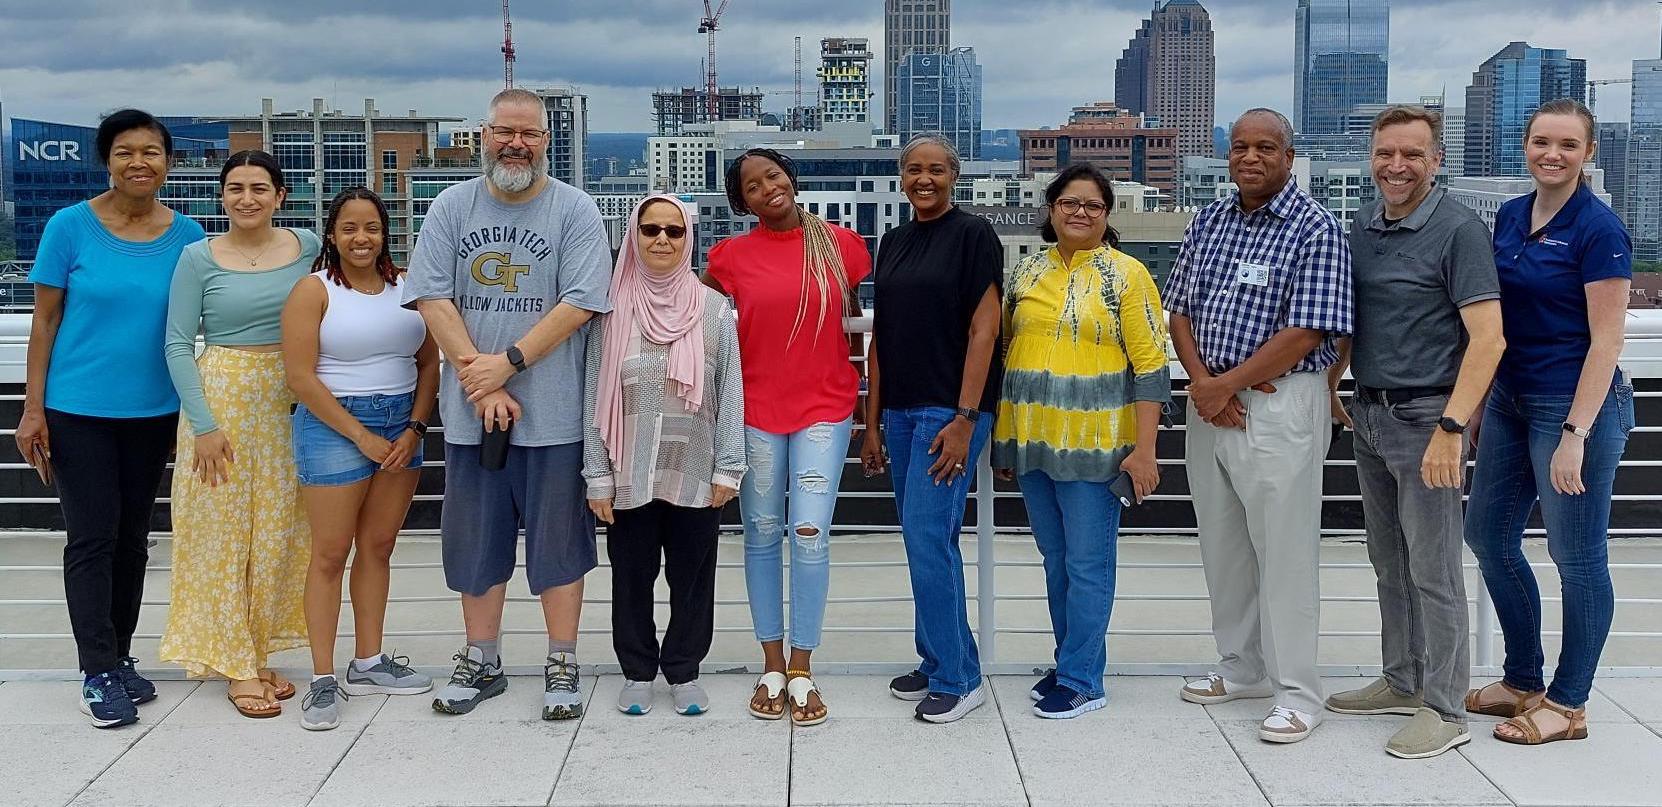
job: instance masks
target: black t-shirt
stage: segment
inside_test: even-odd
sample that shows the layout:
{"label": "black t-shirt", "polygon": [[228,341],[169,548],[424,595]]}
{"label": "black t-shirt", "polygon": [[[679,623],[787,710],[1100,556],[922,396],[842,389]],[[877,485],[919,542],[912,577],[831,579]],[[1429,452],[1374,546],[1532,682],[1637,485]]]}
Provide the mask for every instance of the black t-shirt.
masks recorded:
{"label": "black t-shirt", "polygon": [[[874,332],[880,373],[882,407],[898,409],[925,406],[958,408],[970,326],[975,311],[990,286],[1001,297],[1003,274],[1003,248],[990,222],[954,207],[933,221],[910,221],[886,233],[881,240],[875,264]],[[979,409],[988,413],[996,412],[1002,377],[1002,358],[995,344]]]}

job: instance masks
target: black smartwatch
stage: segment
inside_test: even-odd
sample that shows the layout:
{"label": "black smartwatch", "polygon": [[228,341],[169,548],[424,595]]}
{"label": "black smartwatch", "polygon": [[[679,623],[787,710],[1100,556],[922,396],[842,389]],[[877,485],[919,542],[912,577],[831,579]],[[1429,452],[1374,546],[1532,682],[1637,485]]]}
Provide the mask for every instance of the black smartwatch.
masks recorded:
{"label": "black smartwatch", "polygon": [[429,427],[425,422],[413,419],[409,421],[408,428],[416,432],[419,437],[425,437],[428,431]]}
{"label": "black smartwatch", "polygon": [[1437,423],[1438,427],[1444,432],[1454,434],[1462,434],[1466,429],[1466,425],[1448,416],[1442,416]]}
{"label": "black smartwatch", "polygon": [[505,352],[505,356],[510,363],[515,369],[516,373],[525,371],[527,367],[522,351],[515,345],[508,348]]}
{"label": "black smartwatch", "polygon": [[972,407],[963,407],[955,409],[955,416],[964,418],[973,424],[977,421],[980,415],[979,409]]}
{"label": "black smartwatch", "polygon": [[1575,435],[1580,438],[1585,439],[1590,436],[1590,428],[1583,428],[1575,426],[1572,422],[1567,421],[1562,424],[1563,432]]}

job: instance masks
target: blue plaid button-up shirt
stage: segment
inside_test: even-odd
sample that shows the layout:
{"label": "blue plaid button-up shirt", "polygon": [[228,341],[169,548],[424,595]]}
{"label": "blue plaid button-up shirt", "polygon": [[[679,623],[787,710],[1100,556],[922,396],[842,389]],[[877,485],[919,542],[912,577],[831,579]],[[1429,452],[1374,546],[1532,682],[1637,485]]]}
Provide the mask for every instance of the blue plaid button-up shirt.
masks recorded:
{"label": "blue plaid button-up shirt", "polygon": [[[1291,181],[1265,205],[1249,213],[1241,210],[1238,192],[1205,207],[1189,226],[1177,261],[1162,296],[1169,312],[1190,317],[1201,360],[1213,374],[1223,373],[1243,363],[1277,332],[1288,327],[1316,330],[1327,334],[1319,346],[1293,366],[1293,372],[1320,371],[1337,362],[1337,340],[1353,331],[1351,258],[1347,235],[1335,217]],[[1241,281],[1239,272],[1243,263],[1268,267],[1267,282],[1257,285]]]}

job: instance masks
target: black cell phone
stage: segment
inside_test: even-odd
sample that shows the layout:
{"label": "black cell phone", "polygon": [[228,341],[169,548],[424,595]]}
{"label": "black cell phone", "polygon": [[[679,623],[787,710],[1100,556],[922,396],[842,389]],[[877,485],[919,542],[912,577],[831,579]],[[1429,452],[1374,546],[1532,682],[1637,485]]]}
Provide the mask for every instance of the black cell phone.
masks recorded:
{"label": "black cell phone", "polygon": [[483,432],[479,462],[482,468],[493,471],[500,470],[505,467],[513,422],[511,421],[506,425],[499,425],[493,430]]}
{"label": "black cell phone", "polygon": [[1133,507],[1139,503],[1136,497],[1134,483],[1129,473],[1123,470],[1120,474],[1110,485],[1110,492],[1117,497],[1123,507]]}

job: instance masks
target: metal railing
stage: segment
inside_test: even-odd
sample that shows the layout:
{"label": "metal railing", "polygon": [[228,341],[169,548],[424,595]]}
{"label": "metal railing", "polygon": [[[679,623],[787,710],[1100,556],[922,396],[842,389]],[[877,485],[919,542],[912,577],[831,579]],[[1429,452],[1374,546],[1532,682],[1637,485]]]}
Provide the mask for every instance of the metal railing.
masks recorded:
{"label": "metal railing", "polygon": [[[976,539],[975,556],[965,560],[966,574],[973,573],[977,590],[966,598],[976,602],[976,630],[984,665],[990,671],[1026,670],[1033,664],[999,660],[999,635],[1049,634],[1050,627],[1000,624],[997,604],[1044,601],[1044,591],[998,590],[999,570],[1039,567],[1038,560],[999,560],[994,548],[998,534],[1027,533],[1026,527],[996,524],[995,501],[1020,497],[1020,492],[996,490],[985,450],[978,464],[971,497],[976,522],[962,531]],[[1488,591],[1479,580],[1467,602],[1473,607],[1474,667],[1479,673],[1496,671],[1497,624]],[[1631,329],[1623,365],[1639,377],[1662,377],[1662,315],[1659,311],[1654,334],[1647,328]],[[7,611],[22,606],[63,606],[63,598],[27,598],[10,595],[11,586],[0,586],[0,640],[72,640],[70,633],[19,632],[8,628]],[[1119,657],[1110,668],[1122,672],[1199,673],[1207,668],[1207,659],[1172,664]],[[1209,625],[1149,628],[1109,627],[1109,636],[1197,637],[1210,635]],[[0,573],[62,572],[62,565],[6,563],[7,538],[62,534],[34,532],[0,532]],[[1206,594],[1131,593],[1117,593],[1116,602],[1207,602]],[[1184,570],[1199,574],[1203,564],[1195,560],[1119,563],[1121,573],[1132,570]],[[910,634],[912,625],[840,625],[827,622],[826,633]],[[910,603],[910,591],[901,593],[829,598],[828,605]],[[1662,606],[1662,574],[1658,574],[1648,597],[1617,597],[1617,606]],[[1193,537],[1193,527],[1127,528],[1121,535]],[[836,569],[905,568],[904,560],[833,561]],[[456,596],[447,591],[436,594],[390,596],[389,604],[452,602]],[[461,636],[460,626],[451,630],[386,630],[387,638]],[[833,524],[833,532],[898,532],[898,524]],[[1373,570],[1368,562],[1329,562],[1318,566],[1323,577],[1347,570]],[[57,504],[55,497],[0,497],[0,506]],[[1611,632],[1613,638],[1662,640],[1662,630],[1624,630]],[[1612,536],[1662,536],[1662,523],[1651,527],[1611,529]],[[1662,572],[1662,562],[1611,563],[1611,570]],[[1322,595],[1322,603],[1377,603],[1377,596]],[[394,572],[442,568],[440,562],[395,561]],[[1376,628],[1369,630],[1322,630],[1322,637],[1378,637]],[[1621,469],[1662,467],[1662,459],[1622,459]],[[842,498],[892,498],[892,491],[840,491]],[[1657,674],[1659,666],[1606,667],[1616,674]],[[1324,525],[1321,533],[1328,537],[1361,536],[1362,530]],[[1662,502],[1662,494],[1617,494],[1616,501]],[[1358,502],[1360,495],[1324,493],[1323,502]],[[1150,498],[1156,501],[1190,501],[1187,493],[1159,493]],[[747,623],[716,625],[716,633],[749,632]],[[0,352],[15,339],[0,316]],[[870,317],[848,321],[849,332],[870,331]],[[833,666],[888,669],[897,665],[866,661]],[[1377,662],[1338,665],[1344,672],[1377,669]],[[1662,433],[1662,425],[1638,425],[1634,433]],[[1352,459],[1327,459],[1327,467],[1354,467]],[[21,471],[27,464],[0,462],[0,470]],[[505,634],[540,634],[542,629],[504,629]],[[1637,391],[1636,398],[1662,398],[1662,391]],[[717,599],[717,606],[744,605],[745,599]],[[144,606],[167,607],[167,599],[146,598]],[[1165,457],[1160,465],[1181,467],[1182,457]],[[509,603],[536,603],[535,597],[509,596]],[[440,501],[440,494],[419,494],[416,501]],[[742,562],[721,562],[718,569],[742,569]],[[588,596],[585,604],[608,604],[607,598]],[[407,530],[408,535],[433,536],[435,530]],[[170,565],[157,564],[148,571],[171,572]],[[16,431],[0,427],[0,439],[7,439]],[[1532,568],[1552,569],[1551,562],[1534,562]],[[585,634],[608,633],[602,628],[583,628]],[[20,395],[0,395],[0,401],[18,401]],[[443,467],[443,460],[433,460],[423,467]],[[135,639],[156,639],[158,634],[138,634]],[[1537,537],[1545,531],[1531,528],[1526,534]],[[1560,602],[1558,597],[1543,596],[1544,602]],[[171,540],[170,534],[158,533],[156,539]],[[1181,431],[1186,427],[1179,423],[1167,429]],[[8,364],[0,355],[0,373]],[[1468,556],[1465,568],[1476,568]]]}

